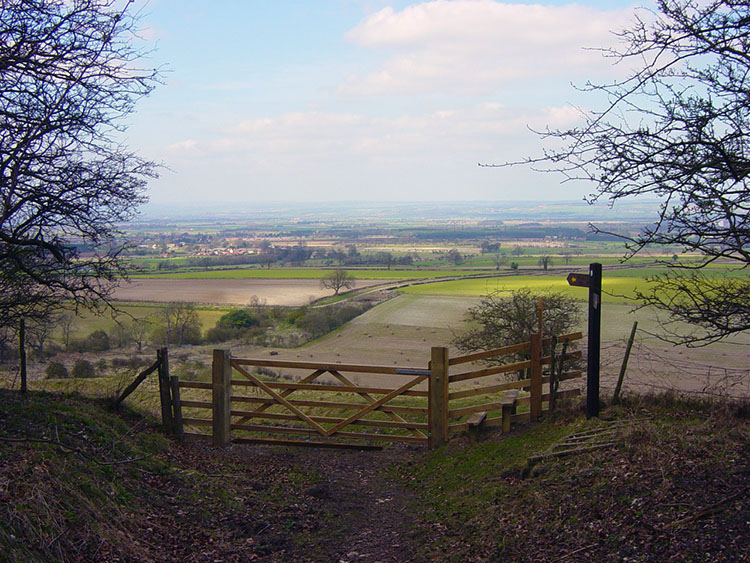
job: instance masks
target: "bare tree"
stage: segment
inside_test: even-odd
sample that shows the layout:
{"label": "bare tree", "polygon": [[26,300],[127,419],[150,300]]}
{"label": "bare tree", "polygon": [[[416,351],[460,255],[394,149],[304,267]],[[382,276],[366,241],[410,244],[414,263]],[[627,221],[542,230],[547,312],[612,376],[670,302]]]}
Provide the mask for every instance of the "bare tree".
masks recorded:
{"label": "bare tree", "polygon": [[[740,271],[750,267],[750,135],[750,3],[721,0],[658,0],[656,11],[640,17],[633,27],[620,33],[625,48],[604,52],[619,62],[636,63],[638,69],[624,80],[609,84],[589,84],[585,89],[605,96],[609,103],[600,110],[586,114],[584,124],[573,129],[548,131],[542,135],[564,146],[547,151],[542,158],[527,161],[541,169],[562,173],[566,180],[586,180],[596,185],[589,202],[607,198],[612,206],[627,198],[656,197],[661,203],[656,222],[635,236],[625,237],[629,257],[652,245],[678,246],[701,257],[698,262],[663,260],[668,273],[652,277],[651,288],[638,294],[643,303],[667,312],[673,327],[664,338],[676,343],[703,345],[750,328],[750,282],[746,274],[706,275],[703,268],[718,261],[736,265]],[[695,328],[685,332],[679,329],[684,320]]]}
{"label": "bare tree", "polygon": [[447,255],[447,259],[452,262],[456,265],[460,265],[464,262],[464,258],[459,249],[453,248],[448,251]]}
{"label": "bare tree", "polygon": [[[149,93],[157,81],[157,70],[137,68],[137,62],[143,53],[134,44],[135,20],[129,13],[131,2],[111,0],[77,0],[73,3],[54,0],[8,0],[0,3],[0,184],[0,325],[15,325],[22,317],[42,318],[65,299],[90,306],[108,302],[115,281],[124,273],[119,257],[122,249],[118,225],[132,217],[144,199],[143,192],[147,179],[155,176],[155,165],[128,151],[120,142],[125,117],[133,111],[136,100]],[[85,254],[78,249],[88,247]]]}
{"label": "bare tree", "polygon": [[34,351],[37,358],[43,358],[45,346],[51,337],[54,330],[58,327],[62,320],[61,314],[48,314],[45,319],[41,320],[36,319],[32,322],[27,324],[26,331],[26,339]]}
{"label": "bare tree", "polygon": [[552,256],[548,255],[541,255],[538,261],[539,265],[543,268],[543,270],[547,271],[549,266],[553,265],[553,261]]}
{"label": "bare tree", "polygon": [[334,295],[338,295],[341,289],[349,289],[354,287],[356,282],[355,277],[345,270],[341,269],[335,269],[330,271],[321,278],[320,282],[321,288],[334,290]]}
{"label": "bare tree", "polygon": [[117,319],[116,332],[118,339],[118,344],[123,347],[127,346],[132,343],[136,345],[138,354],[142,353],[142,346],[151,330],[153,325],[148,316],[143,318],[133,317],[123,321]]}
{"label": "bare tree", "polygon": [[72,329],[73,324],[76,317],[75,313],[72,311],[62,312],[60,319],[63,341],[64,348],[67,350],[70,344]]}
{"label": "bare tree", "polygon": [[158,328],[155,340],[160,340],[166,345],[174,343],[178,346],[185,344],[196,343],[200,338],[201,323],[194,305],[190,303],[174,302],[161,309],[159,315],[163,324]]}
{"label": "bare tree", "polygon": [[[546,336],[560,335],[569,332],[577,325],[580,315],[579,306],[575,301],[561,294],[552,292],[536,295],[526,288],[509,292],[507,297],[496,292],[484,296],[479,304],[468,310],[469,330],[454,339],[454,344],[460,351],[468,353],[487,350],[528,341],[538,328],[538,305],[540,296],[543,302],[542,329]],[[526,359],[525,354],[518,354],[517,359]]]}

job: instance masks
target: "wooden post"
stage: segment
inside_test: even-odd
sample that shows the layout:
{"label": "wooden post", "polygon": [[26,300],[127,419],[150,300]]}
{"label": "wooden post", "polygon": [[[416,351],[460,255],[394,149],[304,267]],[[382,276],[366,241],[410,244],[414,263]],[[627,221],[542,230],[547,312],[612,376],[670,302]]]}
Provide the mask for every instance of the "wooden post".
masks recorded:
{"label": "wooden post", "polygon": [[430,374],[428,385],[429,449],[435,449],[446,443],[448,439],[448,398],[449,376],[449,358],[448,347],[432,347],[431,351]]}
{"label": "wooden post", "polygon": [[159,362],[158,374],[162,419],[163,425],[167,433],[172,433],[174,428],[172,417],[172,412],[169,376],[168,350],[166,347],[158,350],[157,355]]}
{"label": "wooden post", "polygon": [[628,362],[637,329],[638,322],[634,321],[621,367],[618,379],[612,400],[613,404],[617,404],[619,401],[619,397],[627,367]]}
{"label": "wooden post", "polygon": [[589,269],[589,302],[588,327],[587,374],[587,387],[586,414],[587,418],[598,417],[599,413],[600,356],[601,326],[601,299],[602,265],[598,263],[591,263]]}
{"label": "wooden post", "polygon": [[125,388],[119,397],[113,402],[113,408],[117,409],[124,400],[127,397],[144,381],[146,377],[158,369],[161,364],[161,361],[157,354],[157,359],[155,363],[139,374],[133,382]]}
{"label": "wooden post", "polygon": [[27,392],[27,371],[25,341],[25,320],[21,318],[19,329],[19,347],[20,369],[21,390],[22,394]]}
{"label": "wooden post", "polygon": [[172,406],[173,422],[174,426],[173,431],[174,435],[181,441],[183,440],[184,436],[183,421],[181,407],[181,403],[179,385],[179,377],[173,374],[170,378],[170,386],[172,398]]}
{"label": "wooden post", "polygon": [[530,414],[532,421],[538,420],[541,415],[542,407],[542,341],[541,334],[537,333],[531,335],[531,349],[530,400]]}
{"label": "wooden post", "polygon": [[216,349],[213,352],[212,379],[213,427],[213,445],[223,447],[229,444],[231,423],[230,411],[231,397],[231,373],[230,354],[228,350]]}

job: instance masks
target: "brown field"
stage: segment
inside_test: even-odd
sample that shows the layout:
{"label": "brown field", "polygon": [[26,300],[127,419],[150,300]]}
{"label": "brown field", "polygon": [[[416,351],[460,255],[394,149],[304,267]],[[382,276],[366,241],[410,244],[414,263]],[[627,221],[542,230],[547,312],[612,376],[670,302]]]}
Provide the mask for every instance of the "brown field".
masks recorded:
{"label": "brown field", "polygon": [[[115,296],[117,300],[124,301],[153,302],[186,302],[223,305],[249,305],[253,296],[270,305],[301,306],[313,300],[332,295],[332,290],[321,289],[318,280],[292,279],[137,279],[118,288]],[[357,288],[372,286],[383,282],[371,280],[357,280]]]}

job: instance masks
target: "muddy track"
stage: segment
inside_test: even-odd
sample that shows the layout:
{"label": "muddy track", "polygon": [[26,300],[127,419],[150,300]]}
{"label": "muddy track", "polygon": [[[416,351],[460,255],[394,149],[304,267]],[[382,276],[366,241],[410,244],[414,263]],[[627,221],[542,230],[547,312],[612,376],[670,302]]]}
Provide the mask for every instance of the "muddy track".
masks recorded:
{"label": "muddy track", "polygon": [[300,460],[319,472],[320,481],[305,492],[320,500],[323,511],[331,516],[332,524],[328,540],[321,551],[333,561],[362,562],[397,562],[422,561],[413,540],[426,527],[414,513],[413,494],[398,481],[395,468],[400,464],[407,463],[414,455],[413,450],[396,448],[377,452],[336,452],[320,450],[305,450],[299,452]]}
{"label": "muddy track", "polygon": [[212,550],[199,549],[199,555],[183,544],[190,561],[237,561],[248,560],[268,562],[419,562],[428,560],[418,546],[424,546],[436,531],[422,519],[416,496],[399,475],[399,468],[414,462],[426,454],[424,450],[406,446],[398,446],[372,451],[359,451],[313,448],[233,445],[221,451],[204,444],[191,443],[183,446],[181,457],[192,459],[204,474],[220,477],[224,493],[235,500],[235,508],[213,513],[209,522],[198,516],[201,526],[212,529]]}

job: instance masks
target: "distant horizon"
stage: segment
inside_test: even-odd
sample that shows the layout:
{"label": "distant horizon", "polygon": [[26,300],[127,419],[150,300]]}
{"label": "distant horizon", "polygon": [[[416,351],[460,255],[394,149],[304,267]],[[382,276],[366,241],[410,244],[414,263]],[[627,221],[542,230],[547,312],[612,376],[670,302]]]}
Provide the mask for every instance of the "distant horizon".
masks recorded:
{"label": "distant horizon", "polygon": [[[474,200],[481,201],[558,198],[562,193],[578,199],[594,189],[591,184],[533,172],[529,167],[483,168],[476,163],[499,164],[541,154],[543,141],[533,130],[568,128],[580,123],[585,111],[607,103],[599,96],[586,94],[570,86],[613,81],[628,73],[627,63],[616,65],[596,49],[613,47],[618,40],[613,33],[633,25],[635,4],[632,0],[464,0],[440,1],[400,0],[320,0],[316,2],[199,2],[195,0],[136,0],[144,15],[140,21],[147,66],[164,68],[163,84],[138,104],[123,141],[141,156],[164,165],[159,178],[149,182],[148,194],[154,202],[189,201],[202,206],[207,194],[225,201],[332,201],[340,198],[370,201]],[[653,0],[638,3],[653,7]]]}
{"label": "distant horizon", "polygon": [[248,221],[288,220],[292,221],[337,223],[356,220],[374,223],[396,220],[439,221],[471,220],[476,221],[550,221],[585,222],[590,220],[614,222],[621,221],[649,221],[654,218],[659,201],[654,199],[624,201],[613,208],[606,202],[590,204],[582,200],[541,201],[537,200],[468,200],[446,201],[378,201],[352,200],[309,202],[218,202],[214,201],[169,203],[148,203],[141,208],[139,216],[135,221],[151,222],[156,220],[191,221],[243,220]]}

